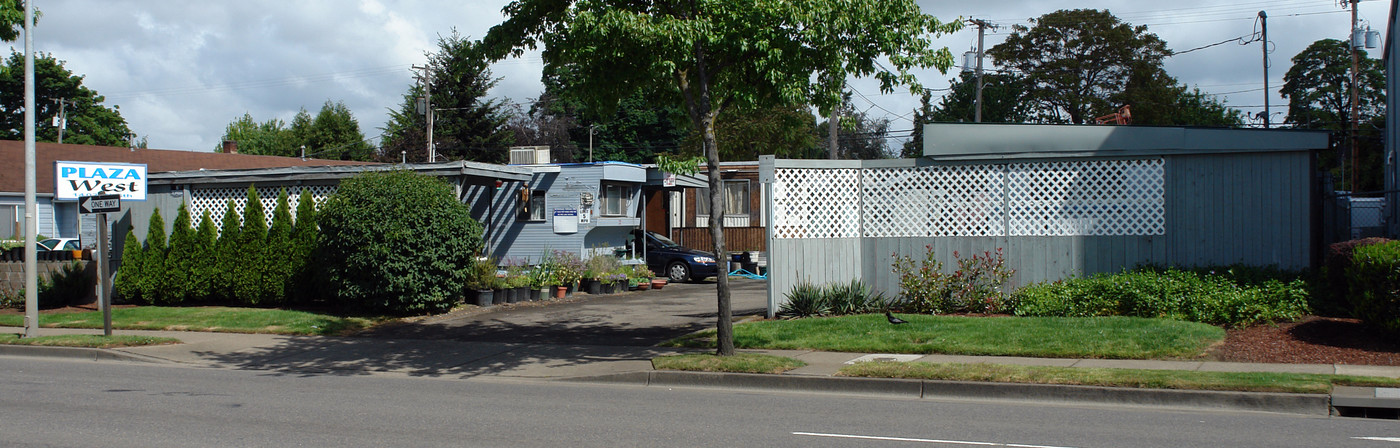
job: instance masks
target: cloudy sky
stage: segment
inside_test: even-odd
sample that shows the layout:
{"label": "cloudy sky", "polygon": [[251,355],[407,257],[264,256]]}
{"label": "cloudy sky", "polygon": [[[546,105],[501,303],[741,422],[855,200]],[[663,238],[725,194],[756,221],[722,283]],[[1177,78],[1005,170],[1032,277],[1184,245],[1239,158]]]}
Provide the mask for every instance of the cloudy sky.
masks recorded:
{"label": "cloudy sky", "polygon": [[[168,0],[35,0],[43,14],[34,34],[35,50],[52,53],[120,110],[135,133],[148,139],[151,148],[208,151],[214,149],[227,124],[247,112],[260,121],[276,117],[287,121],[302,107],[314,113],[326,100],[346,102],[367,136],[379,135],[389,108],[396,107],[412,80],[411,65],[422,64],[440,36],[456,32],[475,38],[500,21],[505,0],[428,1],[424,0],[247,0],[227,2]],[[1277,90],[1293,56],[1317,39],[1347,37],[1351,15],[1333,0],[1283,0],[1230,3],[1193,0],[1167,2],[987,0],[976,2],[940,2],[920,0],[925,12],[946,20],[959,17],[984,19],[1002,26],[987,36],[987,47],[1000,43],[1013,25],[1058,9],[1079,8],[1107,9],[1128,23],[1145,25],[1178,52],[1255,33],[1257,12],[1267,11],[1271,54],[1270,89]],[[1169,73],[1250,113],[1261,111],[1264,99],[1261,47],[1256,42],[1246,45],[1229,43],[1175,56],[1166,63]],[[523,102],[539,95],[541,62],[538,53],[497,63],[492,70],[501,80],[491,95]],[[891,130],[910,129],[909,115],[919,102],[906,92],[882,95],[872,80],[852,80],[857,108],[892,120]],[[1371,0],[1360,2],[1360,19],[1385,34],[1390,2]],[[969,28],[938,41],[959,55],[976,44],[976,28]],[[929,88],[946,88],[957,69],[945,75],[931,70],[920,74],[921,81]],[[1277,121],[1286,107],[1277,95],[1271,104]],[[13,46],[23,51],[22,39]]]}

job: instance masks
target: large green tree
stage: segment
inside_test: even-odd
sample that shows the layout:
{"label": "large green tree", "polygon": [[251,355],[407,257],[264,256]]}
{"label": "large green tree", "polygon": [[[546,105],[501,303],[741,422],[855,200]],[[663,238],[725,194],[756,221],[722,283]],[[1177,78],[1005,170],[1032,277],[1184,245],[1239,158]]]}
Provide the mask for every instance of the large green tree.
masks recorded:
{"label": "large green tree", "polygon": [[[881,81],[882,90],[891,91],[901,83],[920,89],[911,69],[932,66],[945,71],[954,61],[947,49],[934,50],[931,40],[935,35],[960,29],[961,22],[944,23],[922,12],[913,0],[762,0],[735,2],[728,0],[697,0],[618,3],[604,0],[516,0],[503,9],[508,19],[488,32],[484,44],[495,58],[544,42],[546,64],[567,67],[579,75],[578,86],[598,104],[612,104],[639,91],[668,96],[682,106],[694,130],[699,133],[708,169],[711,210],[723,209],[719,143],[715,129],[719,115],[728,108],[755,109],[777,105],[812,104],[825,114],[839,105],[847,76],[873,76]],[[728,277],[720,275],[717,284],[717,351],[721,356],[734,354]],[[717,257],[726,257],[721,220],[711,220],[710,231]]]}
{"label": "large green tree", "polygon": [[[837,137],[837,155],[838,159],[860,160],[883,159],[895,156],[889,152],[886,142],[890,123],[888,119],[870,117],[867,113],[855,111],[850,93],[848,91],[843,98],[843,102],[836,113],[840,118],[836,121],[839,127]],[[816,125],[815,135],[829,136],[829,120]],[[824,157],[829,156],[830,139],[828,137],[822,144],[826,151],[816,151]]]}
{"label": "large green tree", "polygon": [[1133,125],[1186,126],[1238,127],[1243,125],[1242,113],[1238,110],[1228,107],[1214,97],[1202,92],[1197,88],[1190,88],[1180,83],[1159,66],[1144,65],[1133,71],[1122,93],[1113,97],[1116,104],[1129,104]]}
{"label": "large green tree", "polygon": [[295,115],[290,126],[275,118],[260,123],[247,113],[229,124],[221,140],[237,141],[239,153],[293,157],[304,154],[308,157],[345,160],[371,160],[374,154],[373,147],[367,143],[357,121],[344,103],[327,100],[314,118],[304,107]]}
{"label": "large green tree", "polygon": [[[1382,61],[1367,57],[1364,50],[1358,50],[1358,78],[1356,83],[1358,120],[1353,151],[1351,129],[1351,92],[1353,85],[1350,74],[1351,56],[1347,42],[1333,39],[1322,39],[1313,43],[1292,58],[1293,66],[1286,72],[1280,94],[1289,100],[1286,123],[1298,128],[1333,131],[1333,150],[1320,154],[1321,164],[1333,173],[1338,189],[1361,191],[1378,190],[1382,188],[1381,168],[1384,164],[1380,129],[1385,123],[1385,75]],[[1353,166],[1357,185],[1351,186]],[[1342,163],[1351,159],[1354,151],[1356,162]]]}
{"label": "large green tree", "polygon": [[[105,98],[93,90],[83,86],[84,76],[74,74],[65,67],[65,62],[57,59],[50,53],[39,53],[34,56],[36,141],[54,142],[58,140],[60,129],[53,124],[61,109],[66,117],[66,124],[63,134],[63,143],[112,146],[126,146],[131,143],[132,132],[116,106],[108,107],[103,105]],[[4,66],[0,68],[0,129],[5,140],[22,140],[24,136],[24,53],[12,51]]]}
{"label": "large green tree", "polygon": [[489,61],[474,42],[454,33],[439,38],[437,51],[427,55],[431,76],[427,79],[429,93],[421,85],[410,87],[399,109],[390,111],[390,118],[384,129],[381,158],[398,160],[401,150],[411,155],[422,154],[421,158],[410,157],[410,161],[426,161],[426,117],[418,108],[418,99],[430,93],[434,116],[433,135],[439,160],[446,159],[468,160],[492,163],[506,163],[509,157],[508,147],[514,144],[514,138],[507,125],[508,115],[502,102],[487,98],[487,93],[497,82],[489,69]]}
{"label": "large green tree", "polygon": [[1134,71],[1146,67],[1160,67],[1164,59],[1172,54],[1164,41],[1147,31],[1147,26],[1135,26],[1123,22],[1106,10],[1078,9],[1056,11],[1030,20],[1031,26],[1013,25],[1011,33],[1004,42],[993,47],[987,52],[997,65],[1013,69],[1025,75],[1028,99],[1034,102],[1039,121],[1081,124],[1091,122],[1095,117],[1113,112],[1119,106],[1113,98],[1125,90]]}

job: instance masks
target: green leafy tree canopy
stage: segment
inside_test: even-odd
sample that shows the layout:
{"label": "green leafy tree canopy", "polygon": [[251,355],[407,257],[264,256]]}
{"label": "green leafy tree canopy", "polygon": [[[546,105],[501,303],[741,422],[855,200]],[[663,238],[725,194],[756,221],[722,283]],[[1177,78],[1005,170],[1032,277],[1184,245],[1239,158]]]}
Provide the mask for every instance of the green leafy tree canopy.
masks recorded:
{"label": "green leafy tree canopy", "polygon": [[[132,133],[116,106],[108,107],[103,105],[105,98],[82,84],[85,76],[75,75],[64,66],[65,62],[57,59],[50,53],[39,53],[34,56],[36,141],[58,142],[59,128],[53,124],[61,109],[66,118],[62,143],[124,147],[131,143]],[[0,126],[6,140],[22,140],[24,136],[24,53],[13,51],[4,66],[0,68]],[[66,102],[61,108],[59,101]]]}

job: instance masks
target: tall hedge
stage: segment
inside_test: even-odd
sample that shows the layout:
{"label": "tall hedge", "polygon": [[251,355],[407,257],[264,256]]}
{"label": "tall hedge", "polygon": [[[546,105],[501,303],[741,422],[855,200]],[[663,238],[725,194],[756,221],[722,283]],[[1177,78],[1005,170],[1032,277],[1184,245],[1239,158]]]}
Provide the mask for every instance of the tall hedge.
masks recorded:
{"label": "tall hedge", "polygon": [[292,219],[286,190],[282,189],[279,193],[273,213],[272,223],[268,230],[263,261],[265,268],[264,290],[266,295],[263,305],[279,305],[285,303],[287,298],[286,288],[288,279],[292,274]]}
{"label": "tall hedge", "polygon": [[142,253],[142,265],[139,279],[142,301],[146,303],[159,304],[170,302],[167,275],[166,258],[168,249],[165,231],[165,222],[160,213],[159,208],[155,208],[149,220],[145,243]]}
{"label": "tall hedge", "polygon": [[438,179],[405,171],[394,171],[365,173],[346,179],[322,207],[318,219],[321,232],[318,247],[320,254],[319,263],[324,263],[326,288],[335,293],[340,305],[355,310],[396,314],[417,314],[447,311],[461,297],[463,286],[469,278],[468,267],[482,247],[482,228],[470,215],[469,208],[457,200],[450,185]]}
{"label": "tall hedge", "polygon": [[140,280],[142,275],[143,255],[142,246],[134,232],[134,228],[129,226],[124,240],[121,261],[114,279],[113,291],[123,302],[142,302]]}
{"label": "tall hedge", "polygon": [[315,288],[311,287],[315,282],[315,273],[310,262],[317,244],[318,235],[316,206],[312,194],[307,190],[303,190],[300,195],[292,231],[290,246],[291,257],[289,269],[292,275],[287,279],[286,289],[289,301],[303,303],[317,299],[314,294]]}
{"label": "tall hedge", "polygon": [[196,275],[191,268],[197,261],[199,248],[189,212],[185,204],[181,202],[179,206],[170,239],[169,249],[167,253],[165,279],[164,286],[167,290],[165,304],[179,304],[193,300],[192,276]]}
{"label": "tall hedge", "polygon": [[221,228],[215,246],[215,265],[211,276],[213,299],[218,301],[231,302],[237,297],[233,294],[234,283],[234,275],[240,268],[239,244],[241,229],[241,222],[237,214],[236,207],[233,201],[229,200],[226,205],[221,222]]}
{"label": "tall hedge", "polygon": [[249,305],[260,305],[271,300],[267,283],[269,265],[264,261],[267,251],[267,225],[266,216],[255,186],[249,185],[247,192],[246,202],[243,210],[242,225],[237,245],[238,268],[232,272],[234,298],[241,303]]}
{"label": "tall hedge", "polygon": [[213,289],[216,264],[215,249],[217,242],[217,233],[209,210],[204,210],[195,234],[195,258],[189,268],[190,274],[190,281],[189,292],[191,300],[200,301],[207,301],[213,299]]}

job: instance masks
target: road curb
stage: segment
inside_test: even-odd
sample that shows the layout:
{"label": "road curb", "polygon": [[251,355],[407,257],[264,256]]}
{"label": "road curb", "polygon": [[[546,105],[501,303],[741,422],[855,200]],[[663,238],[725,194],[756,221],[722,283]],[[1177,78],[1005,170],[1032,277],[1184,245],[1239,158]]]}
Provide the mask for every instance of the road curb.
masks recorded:
{"label": "road curb", "polygon": [[700,387],[794,391],[932,399],[943,398],[1007,401],[1064,402],[1157,407],[1252,411],[1326,416],[1330,414],[1330,396],[1325,394],[1306,394],[1125,388],[1090,386],[894,379],[673,371],[650,371],[561,379],[562,381],[607,383],[670,387]]}
{"label": "road curb", "polygon": [[95,348],[12,345],[0,344],[0,356],[15,356],[72,359],[98,361],[128,361],[152,363],[165,363],[162,359],[113,350]]}

